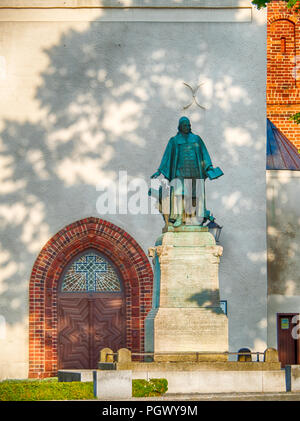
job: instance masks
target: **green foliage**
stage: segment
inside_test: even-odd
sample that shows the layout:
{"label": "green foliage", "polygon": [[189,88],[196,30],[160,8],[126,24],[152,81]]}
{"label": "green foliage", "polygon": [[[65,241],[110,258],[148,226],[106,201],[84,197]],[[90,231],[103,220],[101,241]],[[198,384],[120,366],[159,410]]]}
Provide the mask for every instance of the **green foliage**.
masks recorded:
{"label": "green foliage", "polygon": [[252,0],[252,4],[254,4],[259,9],[263,8],[267,6],[267,2],[268,3],[272,0]]}
{"label": "green foliage", "polygon": [[[252,4],[256,5],[258,9],[260,9],[266,7],[268,3],[269,3],[273,0],[252,0]],[[297,5],[296,10],[299,10],[300,8],[299,0],[282,0],[285,1],[287,3],[287,7],[291,8]]]}
{"label": "green foliage", "polygon": [[[38,380],[34,379],[20,380],[7,380],[0,382],[0,401],[27,401],[50,400],[88,400],[95,399],[93,392],[93,382],[58,382],[56,378],[47,378],[49,379]],[[132,380],[132,393],[133,397],[143,397],[160,396],[168,390],[168,383],[166,379],[150,379],[150,381],[142,380]]]}
{"label": "green foliage", "polygon": [[296,113],[291,116],[290,116],[289,120],[293,121],[298,124],[300,124],[300,112],[299,112],[297,113]]}
{"label": "green foliage", "polygon": [[27,401],[50,400],[71,400],[94,399],[93,388],[93,382],[58,382],[57,379],[51,378],[53,379],[35,380],[9,380],[0,382],[0,401]]}
{"label": "green foliage", "polygon": [[159,396],[165,393],[168,389],[168,383],[166,379],[151,379],[148,381],[140,379],[137,379],[132,381],[133,387],[133,391],[132,393],[133,397],[144,397]]}

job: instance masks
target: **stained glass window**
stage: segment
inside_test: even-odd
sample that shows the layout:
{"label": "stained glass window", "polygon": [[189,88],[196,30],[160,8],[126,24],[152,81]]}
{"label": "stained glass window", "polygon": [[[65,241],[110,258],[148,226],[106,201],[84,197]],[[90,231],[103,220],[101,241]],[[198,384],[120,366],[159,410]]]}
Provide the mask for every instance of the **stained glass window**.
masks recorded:
{"label": "stained glass window", "polygon": [[101,255],[93,251],[89,251],[79,257],[80,258],[75,259],[67,269],[63,277],[61,291],[64,292],[121,292],[121,287],[120,280],[118,275],[110,262]]}

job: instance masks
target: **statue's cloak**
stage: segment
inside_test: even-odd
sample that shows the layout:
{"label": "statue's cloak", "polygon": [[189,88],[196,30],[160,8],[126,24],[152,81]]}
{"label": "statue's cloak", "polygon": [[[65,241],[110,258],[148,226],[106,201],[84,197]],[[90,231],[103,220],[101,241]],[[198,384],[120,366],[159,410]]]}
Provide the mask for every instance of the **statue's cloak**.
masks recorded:
{"label": "statue's cloak", "polygon": [[[178,166],[179,152],[179,145],[186,143],[186,139],[178,132],[176,136],[171,138],[168,143],[163,156],[161,163],[159,167],[159,171],[170,181],[176,178],[176,171]],[[194,134],[190,132],[188,135],[188,143],[196,143],[195,153],[200,175],[200,179],[206,179],[208,176],[207,171],[212,164],[209,154],[205,145],[203,141],[199,136]]]}

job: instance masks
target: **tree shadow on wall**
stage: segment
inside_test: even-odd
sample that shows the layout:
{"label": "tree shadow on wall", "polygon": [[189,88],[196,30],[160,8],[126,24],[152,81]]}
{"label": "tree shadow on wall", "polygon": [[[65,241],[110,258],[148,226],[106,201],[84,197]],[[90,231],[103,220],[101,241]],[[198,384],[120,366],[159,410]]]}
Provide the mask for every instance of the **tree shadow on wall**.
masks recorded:
{"label": "tree shadow on wall", "polygon": [[218,306],[214,305],[215,302],[219,302],[219,290],[202,289],[204,290],[198,293],[191,296],[188,300],[189,302],[193,302],[198,306],[196,307],[201,307],[205,308],[211,312],[217,314],[224,314],[224,313],[220,306]]}
{"label": "tree shadow on wall", "polygon": [[[283,171],[268,171],[268,184],[267,188],[268,202],[267,216],[268,220],[268,293],[276,297],[276,300],[283,300],[285,296],[295,297],[300,295],[299,255],[300,245],[300,238],[299,231],[300,221],[299,204],[298,202],[299,178],[294,176],[294,171],[284,171],[285,176],[282,176]],[[295,312],[298,311],[295,307]]]}
{"label": "tree shadow on wall", "polygon": [[[64,226],[86,216],[97,216],[112,220],[126,230],[126,226],[137,226],[135,238],[144,248],[154,243],[157,233],[151,228],[162,221],[157,215],[128,215],[112,218],[97,214],[95,205],[98,195],[96,187],[101,180],[117,180],[119,170],[127,170],[129,178],[141,177],[148,180],[159,164],[167,140],[176,133],[178,118],[186,113],[196,125],[213,125],[216,138],[207,148],[229,178],[216,186],[214,201],[221,200],[224,185],[231,179],[236,198],[225,197],[224,219],[233,217],[232,210],[237,213],[234,217],[241,222],[251,220],[253,210],[256,206],[239,187],[231,173],[238,164],[240,155],[251,154],[253,160],[248,164],[255,166],[255,160],[262,152],[260,148],[261,141],[255,138],[258,114],[240,122],[244,139],[242,143],[229,141],[231,125],[237,130],[231,116],[240,114],[240,109],[252,103],[251,82],[247,89],[242,75],[247,73],[247,54],[231,31],[214,33],[210,26],[191,23],[188,32],[185,24],[171,23],[154,26],[150,23],[103,22],[95,20],[85,29],[66,29],[52,46],[33,51],[33,55],[46,57],[48,63],[39,74],[39,85],[35,87],[34,101],[38,102],[41,115],[36,123],[29,115],[21,120],[5,119],[1,133],[2,177],[2,194],[0,198],[2,267],[1,296],[1,311],[10,325],[27,318],[28,311],[23,299],[27,294],[31,268],[39,252],[48,239]],[[208,105],[205,112],[194,104],[184,112],[183,107],[191,101],[190,93],[183,82],[197,84],[203,80],[209,89],[198,92]],[[55,31],[53,24],[44,22],[42,30]],[[38,27],[31,26],[32,37],[39,37]],[[251,34],[245,32],[243,41],[252,43]],[[232,45],[224,61],[224,46]],[[213,49],[205,39],[214,39]],[[194,297],[199,306],[202,297]],[[230,255],[233,248],[229,246],[226,251]],[[199,36],[195,43],[195,32]]]}

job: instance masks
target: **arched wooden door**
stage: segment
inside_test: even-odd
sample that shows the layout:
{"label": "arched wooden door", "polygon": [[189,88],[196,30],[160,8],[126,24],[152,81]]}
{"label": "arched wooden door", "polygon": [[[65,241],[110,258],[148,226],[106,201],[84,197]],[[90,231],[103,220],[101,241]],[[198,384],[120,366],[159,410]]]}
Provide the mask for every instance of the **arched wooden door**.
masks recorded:
{"label": "arched wooden door", "polygon": [[123,285],[121,277],[117,270],[107,257],[95,250],[91,249],[78,255],[71,261],[63,272],[59,283],[58,300],[58,369],[95,369],[99,360],[99,353],[102,348],[108,347],[116,351],[126,345],[125,304]]}

